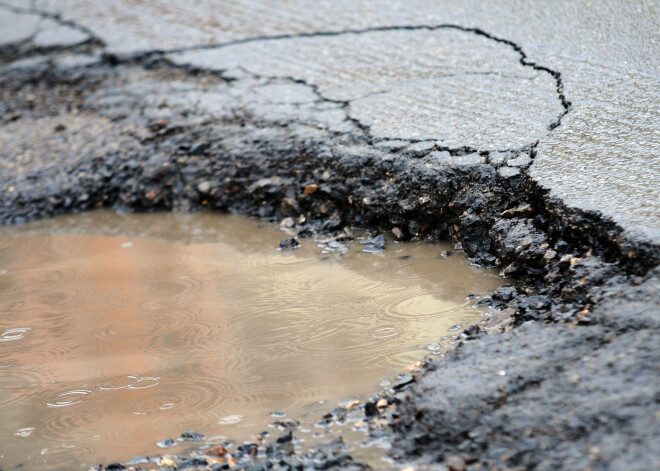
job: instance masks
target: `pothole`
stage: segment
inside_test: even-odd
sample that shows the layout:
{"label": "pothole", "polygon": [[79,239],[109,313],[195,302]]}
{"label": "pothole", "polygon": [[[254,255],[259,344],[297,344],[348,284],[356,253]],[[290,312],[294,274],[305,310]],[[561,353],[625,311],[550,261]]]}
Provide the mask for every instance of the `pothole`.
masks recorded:
{"label": "pothole", "polygon": [[0,361],[8,365],[1,373],[0,441],[8,445],[2,463],[53,470],[75,463],[88,465],[153,452],[157,442],[193,429],[208,437],[228,436],[240,440],[264,430],[281,433],[269,425],[276,421],[300,421],[300,438],[319,438],[331,431],[315,427],[324,413],[344,400],[364,399],[421,357],[441,355],[461,333],[456,324],[469,325],[484,321],[484,310],[472,307],[477,300],[503,283],[495,272],[474,267],[447,245],[398,243],[386,238],[383,252],[363,251],[374,244],[360,244],[360,236],[341,242],[342,247],[325,254],[329,240],[302,239],[299,250],[278,251],[279,240],[287,236],[275,225],[259,227],[259,222],[236,216],[152,214],[128,216],[96,212],[5,228],[0,231],[0,287],[5,307],[0,316],[2,324],[25,333],[0,347]]}

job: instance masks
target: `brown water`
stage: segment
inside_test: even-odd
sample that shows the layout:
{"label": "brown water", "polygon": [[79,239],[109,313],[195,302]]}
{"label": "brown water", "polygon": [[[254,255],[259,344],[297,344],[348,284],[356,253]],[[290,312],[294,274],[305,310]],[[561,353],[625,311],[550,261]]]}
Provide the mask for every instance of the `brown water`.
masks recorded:
{"label": "brown water", "polygon": [[363,253],[364,246],[353,242],[348,250],[322,254],[323,246],[308,238],[297,251],[277,251],[279,240],[288,236],[276,226],[259,227],[259,222],[240,217],[209,214],[183,215],[161,214],[127,216],[96,212],[0,229],[0,466],[4,469],[81,469],[100,462],[131,459],[135,455],[156,452],[156,441],[190,430],[200,431],[213,441],[224,435],[239,439],[268,428],[274,411],[282,411],[312,429],[322,414],[344,400],[363,397],[378,390],[380,384],[433,350],[453,325],[482,322],[484,312],[474,308],[470,294],[484,295],[502,283],[495,273],[470,266],[463,256],[442,257],[440,252],[450,246],[389,242],[384,254]]}

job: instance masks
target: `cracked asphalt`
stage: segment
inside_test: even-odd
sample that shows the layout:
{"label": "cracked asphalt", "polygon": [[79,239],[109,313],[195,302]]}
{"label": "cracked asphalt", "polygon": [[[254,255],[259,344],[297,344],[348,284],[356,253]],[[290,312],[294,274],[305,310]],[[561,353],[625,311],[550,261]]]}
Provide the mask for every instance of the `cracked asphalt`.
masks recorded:
{"label": "cracked asphalt", "polygon": [[[444,1],[431,6],[424,2],[317,2],[312,9],[302,0],[292,1],[283,6],[257,1],[239,1],[214,7],[203,1],[181,3],[173,0],[152,5],[138,5],[127,0],[113,0],[100,6],[81,1],[36,0],[31,4],[40,11],[60,14],[62,18],[82,26],[106,44],[106,51],[122,56],[157,50],[191,49],[257,38],[364,29],[396,25],[433,25],[450,24],[479,29],[523,46],[528,56],[562,73],[564,86],[575,108],[561,128],[539,142],[539,159],[531,171],[539,183],[572,207],[600,212],[623,227],[627,235],[657,242],[660,235],[660,196],[656,182],[660,171],[657,155],[660,142],[660,107],[657,100],[659,66],[659,8],[656,1],[553,2],[537,0],[531,5],[521,0],[488,5],[478,1]],[[369,45],[361,62],[365,75],[353,70],[354,82],[347,88],[372,88],[382,82],[369,73],[398,53],[416,80],[424,80],[416,68],[426,69],[423,43],[407,38],[394,50],[378,57],[378,45]],[[374,124],[377,130],[388,130],[388,122],[409,132],[417,130],[417,126],[396,119],[410,94],[416,99],[416,92],[406,93],[406,86],[417,88],[404,77],[398,82],[402,88],[390,107],[373,99],[364,101],[365,115],[377,111],[384,116]],[[484,93],[509,92],[509,101],[516,105],[508,119],[525,121],[518,111],[527,105],[517,103],[517,87],[495,81],[465,87],[462,91],[478,88],[473,95],[465,94],[465,103]],[[431,85],[418,87],[422,94],[408,112],[421,119],[445,114],[448,108],[438,108],[436,113],[418,104],[428,100],[443,103],[450,92],[437,91]],[[348,67],[362,51],[353,49],[350,41],[326,63],[326,78],[319,78],[324,69],[316,70],[315,80],[327,81],[329,76],[338,79],[337,69]],[[317,54],[305,54],[306,42],[289,51],[292,60],[278,66],[288,70],[305,69],[304,74],[313,74]],[[286,43],[268,46],[268,55],[254,62],[250,56],[243,65],[267,66],[266,60],[276,60]],[[544,116],[543,94],[536,96],[539,101],[526,104]],[[476,47],[461,49],[467,66]],[[5,43],[24,38],[12,28]],[[23,0],[4,2],[19,8],[27,6]],[[229,61],[230,50],[216,58]],[[522,98],[529,98],[527,87],[521,87]],[[328,53],[333,44],[328,44],[318,54]],[[451,60],[452,53],[446,50],[442,60]],[[227,67],[216,61],[212,68]],[[406,47],[413,52],[406,60]],[[484,116],[495,107],[485,107]],[[461,126],[461,116],[453,125]],[[20,31],[31,31],[31,24]]]}
{"label": "cracked asphalt", "polygon": [[[493,294],[491,332],[506,331],[500,335],[475,335],[445,361],[427,368],[414,385],[390,399],[398,407],[386,417],[387,433],[370,424],[372,434],[386,433],[393,445],[392,457],[424,469],[647,469],[660,467],[660,456],[653,445],[660,435],[658,348],[660,219],[660,8],[657,1],[473,1],[307,2],[292,0],[282,4],[253,0],[216,3],[170,0],[160,2],[52,0],[4,0],[0,7],[0,221],[5,224],[104,206],[122,210],[231,210],[271,219],[307,216],[300,233],[337,231],[352,223],[391,231],[401,240],[449,238],[478,264],[501,266],[505,274],[520,278],[523,289]],[[269,464],[287,468],[273,457]]]}

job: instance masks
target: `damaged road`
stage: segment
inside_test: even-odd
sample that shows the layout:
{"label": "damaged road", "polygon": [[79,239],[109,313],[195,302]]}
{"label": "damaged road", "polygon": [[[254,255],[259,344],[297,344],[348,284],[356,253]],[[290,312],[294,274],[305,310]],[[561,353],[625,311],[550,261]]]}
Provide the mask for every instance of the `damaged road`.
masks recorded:
{"label": "damaged road", "polygon": [[[467,330],[466,345],[426,368],[405,390],[390,396],[386,431],[379,417],[370,433],[389,436],[394,459],[428,469],[647,469],[658,467],[659,454],[652,445],[660,434],[658,343],[660,232],[660,110],[658,106],[660,29],[653,2],[610,2],[617,22],[609,21],[612,8],[538,3],[528,12],[515,0],[495,6],[449,1],[433,7],[394,2],[373,12],[347,2],[344,8],[291,6],[302,21],[292,24],[285,11],[255,1],[242,9],[224,5],[211,15],[203,5],[137,6],[118,0],[101,5],[37,0],[31,10],[18,1],[0,3],[0,143],[0,222],[7,224],[105,206],[122,211],[203,210],[236,211],[267,219],[297,218],[299,238],[320,232],[334,234],[350,224],[391,231],[398,240],[449,239],[477,264],[502,267],[504,274],[521,279],[523,288],[503,288],[493,293],[487,337],[480,329]],[[261,466],[292,467],[278,450],[277,460],[260,456]],[[346,457],[327,467],[343,467],[348,456],[338,443],[325,455]],[[603,35],[620,41],[611,50],[598,39]],[[367,405],[366,418],[380,413]]]}

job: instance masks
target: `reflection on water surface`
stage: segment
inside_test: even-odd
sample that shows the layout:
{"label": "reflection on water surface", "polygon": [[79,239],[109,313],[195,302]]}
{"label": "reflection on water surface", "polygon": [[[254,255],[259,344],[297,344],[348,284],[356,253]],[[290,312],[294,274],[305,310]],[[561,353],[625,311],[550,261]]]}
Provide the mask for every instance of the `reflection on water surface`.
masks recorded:
{"label": "reflection on water surface", "polygon": [[153,452],[157,441],[193,429],[210,437],[226,435],[239,439],[268,428],[275,410],[300,419],[310,427],[337,402],[374,393],[381,382],[427,354],[456,323],[467,325],[482,321],[483,312],[471,307],[470,294],[484,295],[502,283],[493,272],[471,267],[462,256],[441,257],[442,245],[388,243],[384,254],[363,253],[364,245],[350,244],[349,250],[323,254],[315,241],[306,238],[298,251],[276,251],[280,239],[288,237],[275,226],[259,227],[259,222],[240,217],[210,214],[180,215],[167,214],[125,215],[97,212],[0,229],[0,465],[7,471],[21,464],[28,469],[72,469]]}

